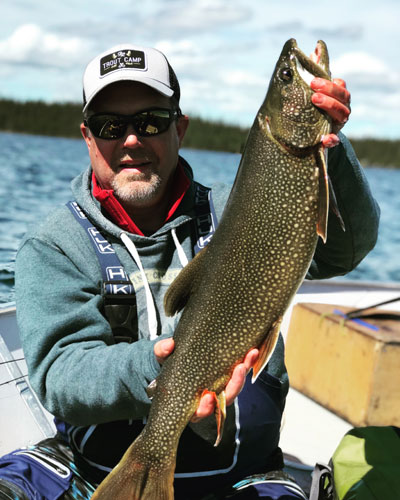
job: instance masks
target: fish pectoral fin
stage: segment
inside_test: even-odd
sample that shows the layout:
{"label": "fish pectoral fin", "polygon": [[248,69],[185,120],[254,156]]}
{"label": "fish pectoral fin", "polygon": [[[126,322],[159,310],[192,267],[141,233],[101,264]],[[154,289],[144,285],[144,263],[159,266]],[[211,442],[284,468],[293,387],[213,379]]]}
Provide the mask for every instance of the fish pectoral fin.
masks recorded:
{"label": "fish pectoral fin", "polygon": [[172,316],[182,310],[188,301],[196,285],[197,280],[202,274],[201,270],[203,265],[204,257],[208,248],[206,247],[198,253],[193,260],[184,267],[169,287],[164,297],[164,309],[167,316]]}
{"label": "fish pectoral fin", "polygon": [[153,379],[148,385],[145,390],[149,399],[152,400],[155,394],[157,387],[157,379]]}
{"label": "fish pectoral fin", "polygon": [[282,323],[282,317],[281,317],[273,323],[265,338],[263,342],[259,348],[259,356],[256,363],[253,367],[252,383],[254,383],[261,372],[264,368],[268,362],[275,348],[279,336],[281,321]]}
{"label": "fish pectoral fin", "polygon": [[338,207],[336,198],[332,184],[327,172],[327,151],[321,147],[317,155],[317,161],[319,172],[319,186],[318,209],[317,233],[326,243],[328,215],[329,209],[335,214],[339,221],[342,230],[345,231],[345,225],[339,209]]}
{"label": "fish pectoral fin", "polygon": [[205,389],[202,394],[202,396],[207,393],[212,395],[215,401],[215,408],[214,412],[216,420],[217,428],[217,436],[216,440],[214,444],[215,448],[219,444],[222,438],[223,430],[226,417],[226,398],[225,391],[223,391],[217,395],[215,392]]}
{"label": "fish pectoral fin", "polygon": [[332,183],[329,177],[328,176],[329,188],[329,207],[331,211],[335,214],[339,221],[339,223],[343,231],[345,232],[345,225],[339,209],[338,206],[336,196],[333,187]]}
{"label": "fish pectoral fin", "polygon": [[321,237],[324,242],[326,242],[327,230],[328,213],[329,205],[329,193],[328,182],[327,163],[323,147],[319,147],[316,157],[319,174],[319,184],[318,207],[317,234]]}

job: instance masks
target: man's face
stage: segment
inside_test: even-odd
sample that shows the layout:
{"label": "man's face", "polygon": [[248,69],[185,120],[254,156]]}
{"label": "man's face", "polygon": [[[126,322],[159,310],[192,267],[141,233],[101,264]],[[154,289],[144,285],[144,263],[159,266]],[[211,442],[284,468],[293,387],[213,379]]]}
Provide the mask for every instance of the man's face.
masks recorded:
{"label": "man's face", "polygon": [[[181,117],[176,121],[172,122],[167,131],[152,137],[137,136],[130,125],[122,138],[114,140],[107,140],[96,138],[82,123],[81,130],[87,145],[92,167],[99,183],[103,189],[113,189],[115,195],[127,209],[144,208],[149,208],[159,203],[164,199],[177,164],[179,148],[183,139],[188,123],[187,117]],[[96,96],[91,106],[90,114],[102,112],[108,112],[124,114],[133,114],[151,107],[172,108],[171,100],[146,85],[134,82],[118,82],[107,87]]]}

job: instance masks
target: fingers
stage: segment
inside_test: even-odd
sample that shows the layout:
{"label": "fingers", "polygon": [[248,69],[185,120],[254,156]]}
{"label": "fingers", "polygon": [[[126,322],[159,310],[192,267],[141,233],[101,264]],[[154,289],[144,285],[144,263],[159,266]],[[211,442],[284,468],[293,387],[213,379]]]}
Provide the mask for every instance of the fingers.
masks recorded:
{"label": "fingers", "polygon": [[201,397],[199,405],[194,415],[192,417],[190,422],[195,423],[202,419],[211,415],[214,413],[215,403],[215,399],[212,394],[208,392]]}
{"label": "fingers", "polygon": [[345,82],[341,79],[335,79],[332,81],[317,77],[312,80],[310,86],[315,92],[319,92],[338,101],[344,105],[349,107],[350,101],[350,94],[346,87]]}
{"label": "fingers", "polygon": [[247,372],[246,368],[244,363],[240,363],[242,364],[237,365],[234,370],[232,376],[227,385],[225,389],[226,401],[227,406],[233,403],[234,399],[238,396],[244,385]]}
{"label": "fingers", "polygon": [[344,125],[348,120],[350,113],[350,109],[346,106],[341,103],[337,100],[331,97],[325,95],[321,93],[314,93],[311,99],[313,103],[321,109],[327,112],[334,122]]}
{"label": "fingers", "polygon": [[327,148],[331,148],[334,147],[339,144],[340,140],[338,136],[334,134],[328,134],[324,136],[323,136],[321,141],[323,146]]}
{"label": "fingers", "polygon": [[254,365],[256,362],[259,356],[259,350],[254,348],[249,351],[248,352],[245,357],[243,363],[245,365],[246,371],[246,375]]}
{"label": "fingers", "polygon": [[162,364],[169,355],[173,352],[174,348],[174,342],[173,338],[169,338],[158,341],[154,346],[154,354],[159,364]]}
{"label": "fingers", "polygon": [[246,355],[242,363],[238,364],[235,368],[233,372],[232,376],[227,385],[225,389],[226,401],[227,406],[233,403],[236,397],[238,396],[244,385],[246,377],[248,373],[257,360],[260,352],[256,349],[251,349]]}
{"label": "fingers", "polygon": [[333,132],[337,133],[344,125],[348,120],[351,111],[350,108],[350,94],[346,87],[345,82],[341,79],[335,79],[331,81],[320,78],[314,78],[311,82],[311,87],[315,92],[311,98],[312,102],[321,109],[327,112],[333,120]]}

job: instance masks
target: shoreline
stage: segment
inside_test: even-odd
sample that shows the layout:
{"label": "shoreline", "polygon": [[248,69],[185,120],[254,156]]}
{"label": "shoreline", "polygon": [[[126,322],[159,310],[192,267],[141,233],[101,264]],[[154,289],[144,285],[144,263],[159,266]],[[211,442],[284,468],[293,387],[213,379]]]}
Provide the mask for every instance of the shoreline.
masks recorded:
{"label": "shoreline", "polygon": [[[72,139],[81,138],[80,127],[82,120],[82,107],[80,103],[56,103],[48,104],[41,101],[32,101],[20,102],[0,97],[0,132]],[[244,127],[219,121],[213,121],[194,116],[190,120],[190,124],[182,146],[184,148],[232,153],[242,153],[245,145],[250,127]],[[400,168],[400,139],[354,138],[347,136],[363,166],[371,166],[378,165],[383,168]]]}

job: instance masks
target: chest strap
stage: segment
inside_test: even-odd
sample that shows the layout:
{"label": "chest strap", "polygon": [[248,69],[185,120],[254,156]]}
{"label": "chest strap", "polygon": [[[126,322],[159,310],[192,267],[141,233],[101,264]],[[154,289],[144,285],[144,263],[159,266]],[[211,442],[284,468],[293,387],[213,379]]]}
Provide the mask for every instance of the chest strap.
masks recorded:
{"label": "chest strap", "polygon": [[137,314],[136,297],[134,288],[112,245],[89,220],[76,201],[69,201],[67,206],[76,219],[84,229],[92,244],[99,262],[101,268],[103,283],[104,313],[111,326],[113,333],[116,342],[131,342],[137,340]]}
{"label": "chest strap", "polygon": [[197,182],[195,182],[195,211],[196,217],[194,222],[196,237],[196,241],[194,247],[194,253],[196,254],[206,246],[211,240],[215,232],[218,223],[213,202],[210,188],[203,186]]}

